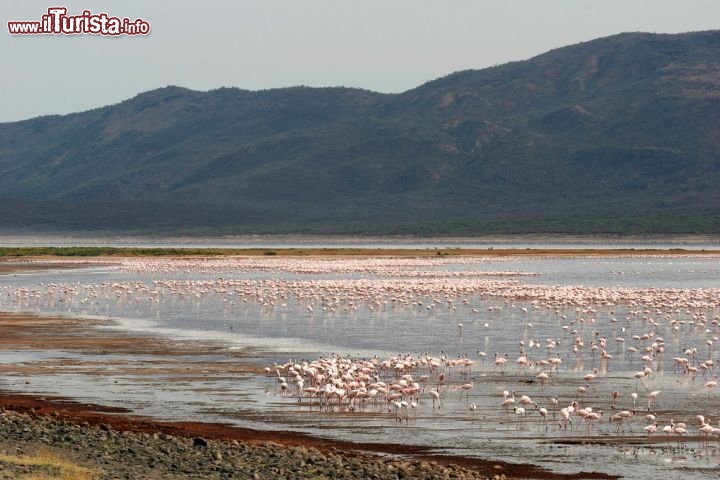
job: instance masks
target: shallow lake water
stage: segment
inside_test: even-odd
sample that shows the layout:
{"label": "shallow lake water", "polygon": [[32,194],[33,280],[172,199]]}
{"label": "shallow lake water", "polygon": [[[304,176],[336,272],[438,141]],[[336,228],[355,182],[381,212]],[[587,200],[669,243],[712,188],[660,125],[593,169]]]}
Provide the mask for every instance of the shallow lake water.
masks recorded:
{"label": "shallow lake water", "polygon": [[[199,342],[219,342],[237,350],[251,348],[258,353],[251,361],[270,368],[270,375],[177,380],[124,369],[91,376],[79,372],[33,376],[31,385],[20,375],[0,377],[0,387],[81,398],[99,403],[129,406],[138,413],[171,420],[186,419],[230,422],[255,428],[296,430],[344,440],[430,445],[439,452],[539,465],[557,472],[598,471],[628,477],[684,478],[690,471],[693,478],[716,478],[720,459],[719,439],[699,442],[696,415],[703,415],[716,427],[720,427],[720,400],[717,389],[705,385],[714,380],[720,303],[720,258],[698,254],[692,257],[532,258],[318,259],[257,258],[178,261],[163,259],[138,260],[0,276],[0,310],[108,319],[115,323],[104,328]],[[401,411],[385,399],[323,404],[317,397],[305,398],[290,380],[284,392],[277,377],[289,375],[284,365],[310,363],[320,358],[376,361],[373,380],[392,384],[400,374],[381,367],[384,360],[410,359],[417,364],[407,371],[422,389],[415,402]],[[41,364],[51,358],[94,360],[91,356],[61,351],[26,351],[0,355],[0,363]],[[561,409],[573,404],[604,413],[592,424],[572,415],[572,424],[561,423]],[[690,441],[660,432],[672,420],[686,422]],[[650,438],[644,430],[647,414],[657,415],[658,431]],[[229,356],[183,359],[229,365],[236,360]],[[533,398],[523,417],[514,410],[523,394]],[[612,415],[624,410],[636,413],[627,420],[610,422]],[[167,361],[150,355],[132,360],[145,365]],[[437,408],[429,392],[439,390],[442,407]],[[504,392],[517,401],[504,410]],[[436,359],[441,365],[432,369],[422,359]],[[687,358],[687,365],[679,367],[674,358]],[[495,364],[496,358],[508,359],[503,367]],[[659,391],[653,406],[650,392]],[[98,354],[97,362],[113,360]],[[546,409],[547,427],[539,409]],[[525,356],[527,368],[517,361]]]}

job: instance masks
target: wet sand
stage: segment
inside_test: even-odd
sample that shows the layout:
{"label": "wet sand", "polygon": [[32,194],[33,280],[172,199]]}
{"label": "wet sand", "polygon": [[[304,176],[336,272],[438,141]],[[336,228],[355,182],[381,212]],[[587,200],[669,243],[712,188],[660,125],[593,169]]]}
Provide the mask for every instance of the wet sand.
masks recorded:
{"label": "wet sand", "polygon": [[[560,479],[606,479],[615,477],[601,473],[581,472],[574,474],[560,474],[543,470],[532,465],[507,463],[459,456],[437,455],[423,447],[378,443],[368,444],[324,439],[294,432],[257,430],[216,423],[182,422],[168,422],[135,415],[131,410],[79,402],[73,399],[5,392],[0,392],[0,405],[7,410],[51,415],[77,424],[108,425],[116,430],[193,437],[258,444],[272,442],[279,445],[312,447],[350,456],[361,454],[391,454],[413,459],[460,466],[490,477],[497,474],[504,474],[511,478]],[[163,364],[146,367],[181,380],[209,374],[264,374],[264,368],[242,361],[243,357],[249,360],[253,352],[229,351],[220,345],[183,342],[171,342],[150,338],[143,338],[96,328],[98,322],[90,320],[13,314],[0,314],[0,351],[19,351],[33,349],[65,350],[81,354],[113,354],[116,363],[118,355],[149,354],[167,359]],[[97,357],[85,364],[82,359],[46,361],[41,364],[0,364],[0,376],[20,372],[32,378],[32,374],[47,374],[47,369],[81,371],[89,375],[102,375],[107,366],[97,362]],[[232,355],[238,359],[233,364],[189,363],[180,359],[208,354]]]}
{"label": "wet sand", "polygon": [[56,261],[49,262],[45,259],[41,258],[25,258],[5,257],[0,259],[0,275],[9,274],[14,274],[41,271],[51,269],[64,269],[81,268],[89,266],[98,266],[96,262],[54,262]]}

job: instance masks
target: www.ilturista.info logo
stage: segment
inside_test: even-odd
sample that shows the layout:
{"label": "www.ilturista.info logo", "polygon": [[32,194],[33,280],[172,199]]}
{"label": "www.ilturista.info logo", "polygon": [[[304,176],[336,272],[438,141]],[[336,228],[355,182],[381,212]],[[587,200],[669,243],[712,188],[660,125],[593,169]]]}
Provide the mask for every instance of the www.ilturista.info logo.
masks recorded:
{"label": "www.ilturista.info logo", "polygon": [[89,10],[84,10],[81,15],[68,16],[66,7],[51,7],[47,9],[47,14],[42,15],[41,21],[11,21],[7,22],[9,34],[22,35],[55,34],[90,34],[116,36],[123,35],[147,35],[150,31],[150,24],[139,18],[132,21],[127,18],[121,18],[110,16],[106,13],[94,14]]}

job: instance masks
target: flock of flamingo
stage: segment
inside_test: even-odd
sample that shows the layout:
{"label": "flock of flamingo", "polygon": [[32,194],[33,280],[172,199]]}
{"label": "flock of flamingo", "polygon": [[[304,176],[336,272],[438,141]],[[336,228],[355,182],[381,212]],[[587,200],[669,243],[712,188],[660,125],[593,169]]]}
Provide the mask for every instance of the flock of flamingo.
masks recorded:
{"label": "flock of flamingo", "polygon": [[[720,417],[715,356],[720,318],[720,288],[685,289],[546,285],[522,281],[539,273],[487,269],[502,262],[497,259],[476,257],[429,258],[223,258],[201,259],[157,259],[137,258],[79,261],[82,266],[112,268],[134,280],[92,283],[40,283],[33,287],[4,284],[0,289],[0,308],[7,310],[64,311],[80,314],[101,314],[110,304],[160,313],[164,303],[218,302],[226,311],[257,315],[280,312],[300,323],[326,315],[354,323],[377,317],[374,326],[383,335],[397,335],[394,323],[403,322],[408,341],[398,334],[398,349],[408,352],[382,356],[372,352],[356,356],[331,354],[312,359],[296,359],[266,367],[274,392],[285,406],[341,415],[380,418],[401,424],[447,416],[465,417],[482,430],[564,435],[642,435],[649,442],[685,442],[689,436],[706,446],[712,439],[720,444]],[[445,329],[428,340],[435,350],[412,351],[412,324],[421,314]]]}

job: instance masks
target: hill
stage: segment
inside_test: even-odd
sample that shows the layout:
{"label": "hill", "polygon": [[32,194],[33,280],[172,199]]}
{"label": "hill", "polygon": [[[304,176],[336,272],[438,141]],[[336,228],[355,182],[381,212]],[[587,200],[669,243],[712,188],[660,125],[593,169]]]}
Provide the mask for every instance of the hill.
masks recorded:
{"label": "hill", "polygon": [[557,49],[531,59],[486,69],[457,72],[400,94],[381,94],[359,89],[298,87],[260,91],[221,88],[204,93],[170,86],[145,93],[121,103],[81,113],[0,124],[0,229],[79,230],[156,233],[335,233],[443,235],[501,233],[720,233],[720,30],[673,35],[626,33]]}

